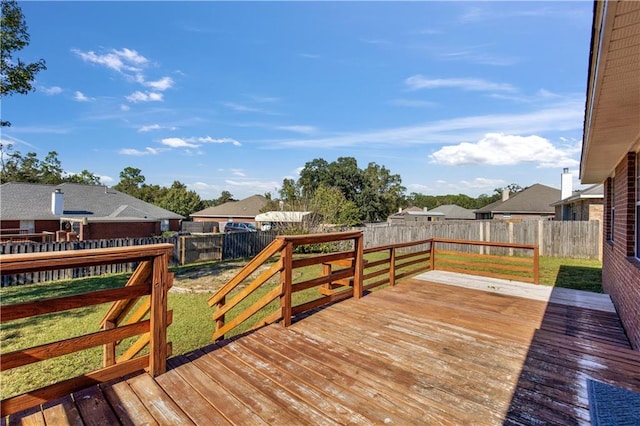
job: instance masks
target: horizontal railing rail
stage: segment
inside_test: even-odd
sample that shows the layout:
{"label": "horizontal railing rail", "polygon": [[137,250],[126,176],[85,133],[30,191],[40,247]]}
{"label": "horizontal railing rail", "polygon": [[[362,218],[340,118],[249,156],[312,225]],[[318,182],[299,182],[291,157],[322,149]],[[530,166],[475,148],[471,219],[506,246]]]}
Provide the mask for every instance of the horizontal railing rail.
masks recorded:
{"label": "horizontal railing rail", "polygon": [[[62,252],[4,255],[0,256],[0,270],[1,274],[32,272],[83,266],[136,262],[138,266],[123,288],[108,289],[8,305],[3,305],[0,311],[0,325],[11,321],[107,303],[113,303],[101,323],[102,330],[95,332],[0,354],[0,371],[5,371],[99,346],[103,346],[104,354],[103,367],[51,385],[2,400],[0,412],[3,417],[65,395],[93,384],[112,380],[146,368],[154,377],[166,371],[166,360],[171,351],[167,338],[167,327],[172,321],[171,311],[167,311],[167,293],[174,275],[168,272],[168,262],[174,247],[168,243],[145,246]],[[116,348],[119,343],[139,335],[137,340],[128,347],[120,357],[116,359]],[[146,346],[149,353],[139,355]]]}
{"label": "horizontal railing rail", "polygon": [[[443,239],[432,239],[433,244],[432,255],[432,269],[497,278],[535,283],[539,284],[539,249],[537,245],[505,243]],[[461,248],[471,246],[481,247],[478,253],[460,250]]]}

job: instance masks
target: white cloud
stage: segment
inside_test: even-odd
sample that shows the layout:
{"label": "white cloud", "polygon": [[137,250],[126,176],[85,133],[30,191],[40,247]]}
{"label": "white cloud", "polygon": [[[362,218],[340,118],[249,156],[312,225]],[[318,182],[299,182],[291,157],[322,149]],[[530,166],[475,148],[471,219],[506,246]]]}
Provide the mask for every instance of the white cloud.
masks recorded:
{"label": "white cloud", "polygon": [[115,179],[109,176],[105,175],[97,175],[99,178],[101,183],[104,184],[110,184],[114,182],[115,180]]}
{"label": "white cloud", "polygon": [[42,86],[38,88],[41,91],[45,94],[48,95],[55,95],[59,94],[63,92],[62,88],[58,86],[56,86],[48,87]]}
{"label": "white cloud", "polygon": [[179,138],[166,138],[161,140],[161,143],[172,148],[195,148],[199,147],[199,145],[191,143],[183,139]]}
{"label": "white cloud", "polygon": [[277,126],[276,129],[279,130],[283,130],[292,132],[296,133],[307,134],[311,134],[316,132],[317,128],[313,126],[301,125],[291,125],[289,126]]}
{"label": "white cloud", "polygon": [[160,154],[161,150],[149,147],[146,147],[145,150],[139,150],[131,148],[125,148],[120,150],[119,153],[123,155],[138,156],[155,155]]}
{"label": "white cloud", "polygon": [[83,61],[104,66],[118,72],[131,71],[140,71],[140,67],[148,63],[147,59],[136,51],[128,48],[124,48],[120,50],[114,49],[109,50],[108,53],[100,54],[90,51],[84,52],[77,49],[73,49],[72,52],[79,56]]}
{"label": "white cloud", "polygon": [[497,133],[489,133],[476,143],[464,142],[457,145],[446,146],[429,156],[432,162],[445,165],[492,165],[496,166],[513,165],[524,163],[538,163],[538,167],[558,167],[575,166],[578,162],[571,157],[577,153],[574,147],[563,149],[555,147],[551,142],[544,138],[535,135],[527,136],[508,135]]}
{"label": "white cloud", "polygon": [[120,110],[123,111],[129,111],[131,109],[129,105],[123,104],[120,105]]}
{"label": "white cloud", "polygon": [[522,61],[522,58],[514,56],[503,56],[480,52],[481,46],[475,46],[468,49],[453,51],[439,54],[439,58],[443,60],[457,60],[484,65],[503,66],[508,66],[516,64]]}
{"label": "white cloud", "polygon": [[304,58],[311,59],[316,59],[320,58],[320,55],[316,54],[304,53],[299,54],[299,56]]}
{"label": "white cloud", "polygon": [[263,110],[259,108],[251,107],[245,105],[229,102],[224,102],[223,105],[235,111],[240,112],[264,112]]}
{"label": "white cloud", "polygon": [[235,176],[242,177],[246,177],[246,175],[242,169],[231,169],[232,174]]}
{"label": "white cloud", "polygon": [[79,102],[90,102],[92,99],[88,97],[81,92],[80,91],[76,91],[74,94],[74,100],[78,101]]}
{"label": "white cloud", "polygon": [[157,130],[161,129],[161,126],[157,124],[152,124],[154,125],[147,125],[141,126],[138,130],[138,132],[143,133],[148,132],[153,130]]}
{"label": "white cloud", "polygon": [[268,141],[271,147],[293,147],[314,148],[321,146],[328,148],[338,147],[369,146],[378,145],[387,146],[391,140],[397,146],[452,143],[458,143],[462,140],[470,140],[479,139],[488,133],[521,134],[537,134],[547,132],[575,131],[582,128],[584,116],[584,104],[583,95],[581,94],[557,103],[529,112],[506,114],[496,114],[462,117],[425,123],[412,126],[367,131],[337,135],[332,137],[320,138],[273,140]]}
{"label": "white cloud", "polygon": [[469,78],[448,78],[430,79],[420,75],[415,75],[405,79],[405,85],[411,90],[449,88],[458,88],[462,90],[477,91],[500,91],[513,92],[517,90],[511,84],[502,83],[495,83],[481,79]]}
{"label": "white cloud", "polygon": [[133,103],[144,102],[156,102],[163,101],[163,94],[159,93],[151,92],[145,92],[137,91],[125,97],[128,101]]}
{"label": "white cloud", "polygon": [[144,85],[158,91],[164,91],[172,87],[173,87],[174,81],[169,77],[164,77],[156,81],[147,81],[143,82]]}
{"label": "white cloud", "polygon": [[205,137],[201,137],[197,139],[198,142],[205,143],[214,143],[218,144],[225,143],[230,143],[235,146],[241,146],[240,142],[234,139],[230,138],[220,138],[216,139],[212,138],[209,136]]}
{"label": "white cloud", "polygon": [[226,185],[234,186],[240,188],[250,188],[256,193],[262,193],[271,191],[275,188],[279,188],[280,183],[273,181],[263,181],[251,180],[241,181],[229,180],[225,180]]}

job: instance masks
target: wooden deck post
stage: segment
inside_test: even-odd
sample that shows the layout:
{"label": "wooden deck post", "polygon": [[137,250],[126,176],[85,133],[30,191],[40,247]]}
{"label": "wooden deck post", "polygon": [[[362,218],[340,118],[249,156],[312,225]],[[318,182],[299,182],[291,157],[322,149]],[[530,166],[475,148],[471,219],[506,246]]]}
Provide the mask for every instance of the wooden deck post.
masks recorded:
{"label": "wooden deck post", "polygon": [[[220,316],[216,321],[216,331],[221,329],[224,327],[225,323],[225,315]],[[226,296],[223,296],[220,301],[216,304],[216,309],[219,310],[223,308],[225,306],[226,302]],[[218,337],[215,341],[219,341],[224,339],[224,334],[223,334]]]}
{"label": "wooden deck post", "polygon": [[292,271],[293,243],[288,241],[282,252],[283,260],[283,269],[281,273],[282,294],[280,304],[281,304],[283,319],[282,326],[287,327],[291,325],[292,315]]}
{"label": "wooden deck post", "polygon": [[435,255],[436,249],[435,251],[436,241],[433,239],[431,239],[430,248],[430,270],[433,271],[435,270]]}
{"label": "wooden deck post", "polygon": [[534,284],[539,284],[539,247],[535,246],[533,250],[533,280]]}
{"label": "wooden deck post", "polygon": [[363,296],[363,287],[364,265],[364,239],[362,231],[354,240],[354,245],[355,257],[354,261],[355,265],[354,275],[353,292],[354,298],[358,299]]}
{"label": "wooden deck post", "polygon": [[[103,345],[103,367],[113,366],[116,362],[116,342],[111,342]],[[116,323],[114,321],[106,320],[103,325],[103,330],[107,330],[112,329],[116,327]]]}
{"label": "wooden deck post", "polygon": [[157,256],[153,259],[152,286],[150,320],[150,326],[149,373],[154,377],[164,373],[166,370],[167,346],[167,298],[169,281],[168,274],[168,263],[169,257],[167,253]]}
{"label": "wooden deck post", "polygon": [[395,284],[396,268],[396,252],[395,247],[391,247],[390,249],[389,272],[389,282],[390,286],[394,286]]}

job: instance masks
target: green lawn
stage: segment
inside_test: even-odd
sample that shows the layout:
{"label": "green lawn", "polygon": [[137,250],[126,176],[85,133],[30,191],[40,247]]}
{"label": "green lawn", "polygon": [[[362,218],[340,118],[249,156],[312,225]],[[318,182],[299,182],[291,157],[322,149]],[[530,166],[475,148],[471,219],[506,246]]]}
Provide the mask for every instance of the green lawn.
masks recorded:
{"label": "green lawn", "polygon": [[[0,330],[0,346],[3,353],[98,331],[98,325],[109,305],[105,304],[65,312],[24,319],[5,323]],[[0,395],[2,399],[66,378],[99,368],[102,361],[102,348],[89,350],[2,372]],[[214,310],[206,304],[210,294],[181,294],[171,292],[168,299],[169,309],[174,311],[174,320],[168,331],[168,339],[173,345],[173,354],[178,355],[209,344],[215,327],[211,317]],[[123,286],[129,275],[120,274],[107,276],[4,288],[0,289],[0,306],[41,299]],[[601,292],[601,265],[600,261],[541,257],[540,262],[540,279],[543,284],[597,292]],[[294,295],[294,305],[318,297],[317,289],[313,288]],[[317,266],[300,272],[295,280],[300,281],[316,276],[319,271]],[[267,292],[267,287],[251,297],[244,305],[251,303]]]}

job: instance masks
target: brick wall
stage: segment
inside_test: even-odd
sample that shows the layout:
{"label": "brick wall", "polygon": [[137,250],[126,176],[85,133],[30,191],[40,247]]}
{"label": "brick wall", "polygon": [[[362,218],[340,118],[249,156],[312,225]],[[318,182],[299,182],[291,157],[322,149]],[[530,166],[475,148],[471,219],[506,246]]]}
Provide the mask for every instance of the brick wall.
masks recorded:
{"label": "brick wall", "polygon": [[124,223],[104,222],[90,222],[89,224],[82,227],[80,238],[84,240],[123,238],[136,238],[147,237],[156,235],[160,235],[160,222],[128,222]]}
{"label": "brick wall", "polygon": [[[605,291],[610,294],[634,349],[640,350],[640,261],[634,257],[635,205],[635,153],[629,153],[616,167],[614,180],[607,180],[605,187],[605,241],[603,251],[603,286]],[[614,241],[606,241],[607,232],[610,227],[610,208],[612,197],[615,204],[615,216],[613,225],[614,235]]]}

